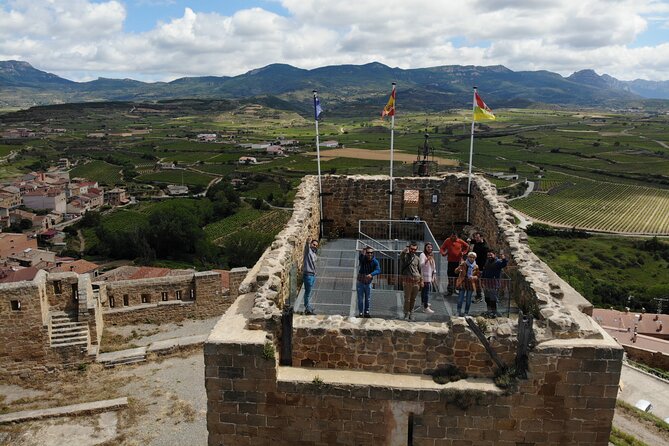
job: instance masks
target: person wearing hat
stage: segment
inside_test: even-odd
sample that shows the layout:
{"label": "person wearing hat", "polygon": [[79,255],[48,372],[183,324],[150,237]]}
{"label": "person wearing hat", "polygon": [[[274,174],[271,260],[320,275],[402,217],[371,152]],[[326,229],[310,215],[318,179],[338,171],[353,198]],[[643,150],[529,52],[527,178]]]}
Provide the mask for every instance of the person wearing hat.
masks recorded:
{"label": "person wearing hat", "polygon": [[[472,299],[472,295],[476,290],[478,285],[479,269],[476,260],[477,255],[473,252],[469,252],[465,260],[462,261],[455,271],[457,275],[456,284],[456,288],[458,291],[457,310],[458,316],[468,316]],[[462,310],[462,305],[465,301],[465,310],[463,314]]]}

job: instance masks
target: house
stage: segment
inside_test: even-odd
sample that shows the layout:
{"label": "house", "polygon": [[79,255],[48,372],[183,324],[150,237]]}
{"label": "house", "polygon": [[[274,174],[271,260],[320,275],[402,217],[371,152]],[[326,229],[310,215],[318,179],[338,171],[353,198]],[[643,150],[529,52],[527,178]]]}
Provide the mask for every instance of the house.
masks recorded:
{"label": "house", "polygon": [[509,174],[502,172],[495,172],[491,173],[491,177],[492,176],[499,179],[506,180],[518,180],[520,175],[516,174]]}
{"label": "house", "polygon": [[28,208],[37,210],[40,209],[45,209],[60,213],[65,213],[67,204],[65,193],[59,189],[38,189],[38,190],[27,192],[23,195],[23,204]]}
{"label": "house", "polygon": [[9,209],[17,207],[21,205],[21,196],[20,191],[16,188],[11,186],[0,189],[0,208],[4,208]]}
{"label": "house", "polygon": [[280,139],[277,143],[277,144],[285,147],[288,146],[294,146],[299,145],[299,140],[293,139]]}
{"label": "house", "polygon": [[93,277],[98,277],[99,273],[99,265],[84,259],[80,259],[72,261],[64,262],[58,266],[50,269],[50,273],[59,272],[75,272],[78,274],[87,274]]}
{"label": "house", "polygon": [[319,146],[325,148],[335,148],[339,147],[339,145],[338,141],[334,140],[328,140],[326,141],[320,142]]}
{"label": "house", "polygon": [[198,134],[196,138],[200,141],[207,142],[215,142],[217,138],[217,134],[213,133],[205,133],[201,134]]}
{"label": "house", "polygon": [[255,157],[251,157],[244,156],[240,157],[238,163],[241,164],[257,164],[257,160]]}
{"label": "house", "polygon": [[189,191],[188,186],[182,185],[168,185],[167,188],[168,194],[173,196],[180,195],[187,195]]}
{"label": "house", "polygon": [[4,266],[0,268],[0,284],[17,282],[24,281],[32,281],[40,269],[33,267],[27,267],[27,268],[16,266]]}
{"label": "house", "polygon": [[[30,220],[33,229],[47,229],[56,224],[53,218],[54,214],[40,215],[19,209],[9,211],[9,224],[20,224],[22,220]],[[58,219],[62,221],[62,216]]]}
{"label": "house", "polygon": [[121,188],[115,188],[105,192],[104,196],[104,200],[111,206],[121,206],[130,202],[126,194],[126,190]]}
{"label": "house", "polygon": [[267,147],[266,152],[268,155],[277,156],[284,155],[284,151],[282,147],[280,146],[275,145],[271,145]]}
{"label": "house", "polygon": [[4,259],[17,254],[27,249],[38,249],[37,239],[29,237],[27,234],[15,233],[0,233],[0,259]]}
{"label": "house", "polygon": [[173,163],[175,162],[168,161],[166,162],[158,162],[157,164],[157,168],[160,169],[175,169],[176,167],[177,166]]}
{"label": "house", "polygon": [[50,264],[55,264],[55,252],[32,248],[27,248],[22,251],[7,257],[10,261],[18,262],[19,265],[24,267],[37,266],[46,266]]}

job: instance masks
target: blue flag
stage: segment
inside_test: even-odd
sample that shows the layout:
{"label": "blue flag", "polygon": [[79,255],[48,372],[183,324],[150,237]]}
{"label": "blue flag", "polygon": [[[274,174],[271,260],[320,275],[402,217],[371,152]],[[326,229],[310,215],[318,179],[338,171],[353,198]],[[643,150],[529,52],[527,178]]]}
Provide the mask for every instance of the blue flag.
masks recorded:
{"label": "blue flag", "polygon": [[314,104],[315,116],[315,120],[319,120],[320,117],[323,111],[321,107],[319,98],[315,95],[314,98]]}

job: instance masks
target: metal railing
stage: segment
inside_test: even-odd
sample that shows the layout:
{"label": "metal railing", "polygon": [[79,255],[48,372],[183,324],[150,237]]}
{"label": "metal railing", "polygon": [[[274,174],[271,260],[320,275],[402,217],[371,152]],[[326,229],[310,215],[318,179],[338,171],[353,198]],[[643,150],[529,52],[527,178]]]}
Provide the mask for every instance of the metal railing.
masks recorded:
{"label": "metal railing", "polygon": [[[448,276],[448,262],[446,257],[440,255],[439,250],[440,246],[426,222],[419,219],[410,220],[359,220],[359,233],[356,245],[358,251],[366,247],[372,247],[381,267],[381,275],[376,277],[373,281],[373,288],[402,290],[402,279],[399,269],[399,255],[411,240],[418,244],[418,253],[422,252],[426,242],[432,243],[436,270],[436,278],[430,293],[430,300],[445,295],[452,289],[453,301],[457,301],[456,276]],[[500,279],[487,279],[479,278],[478,283],[484,300],[490,300],[496,296],[496,314],[509,316],[512,311],[512,295],[511,280],[507,274],[503,272]],[[477,313],[486,313],[487,309],[485,305],[477,305]],[[356,272],[359,267],[356,255]],[[472,300],[476,299],[477,293],[472,295]]]}

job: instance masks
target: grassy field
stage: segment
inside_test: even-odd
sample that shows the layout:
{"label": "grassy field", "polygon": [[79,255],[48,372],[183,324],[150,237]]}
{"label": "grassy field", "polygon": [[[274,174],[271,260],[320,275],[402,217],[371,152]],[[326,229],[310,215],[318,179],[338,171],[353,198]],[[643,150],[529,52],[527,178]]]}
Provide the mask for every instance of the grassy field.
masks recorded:
{"label": "grassy field", "polygon": [[174,184],[179,185],[181,184],[199,186],[207,186],[214,176],[186,170],[165,170],[141,175],[136,178],[138,181],[168,184]]}

